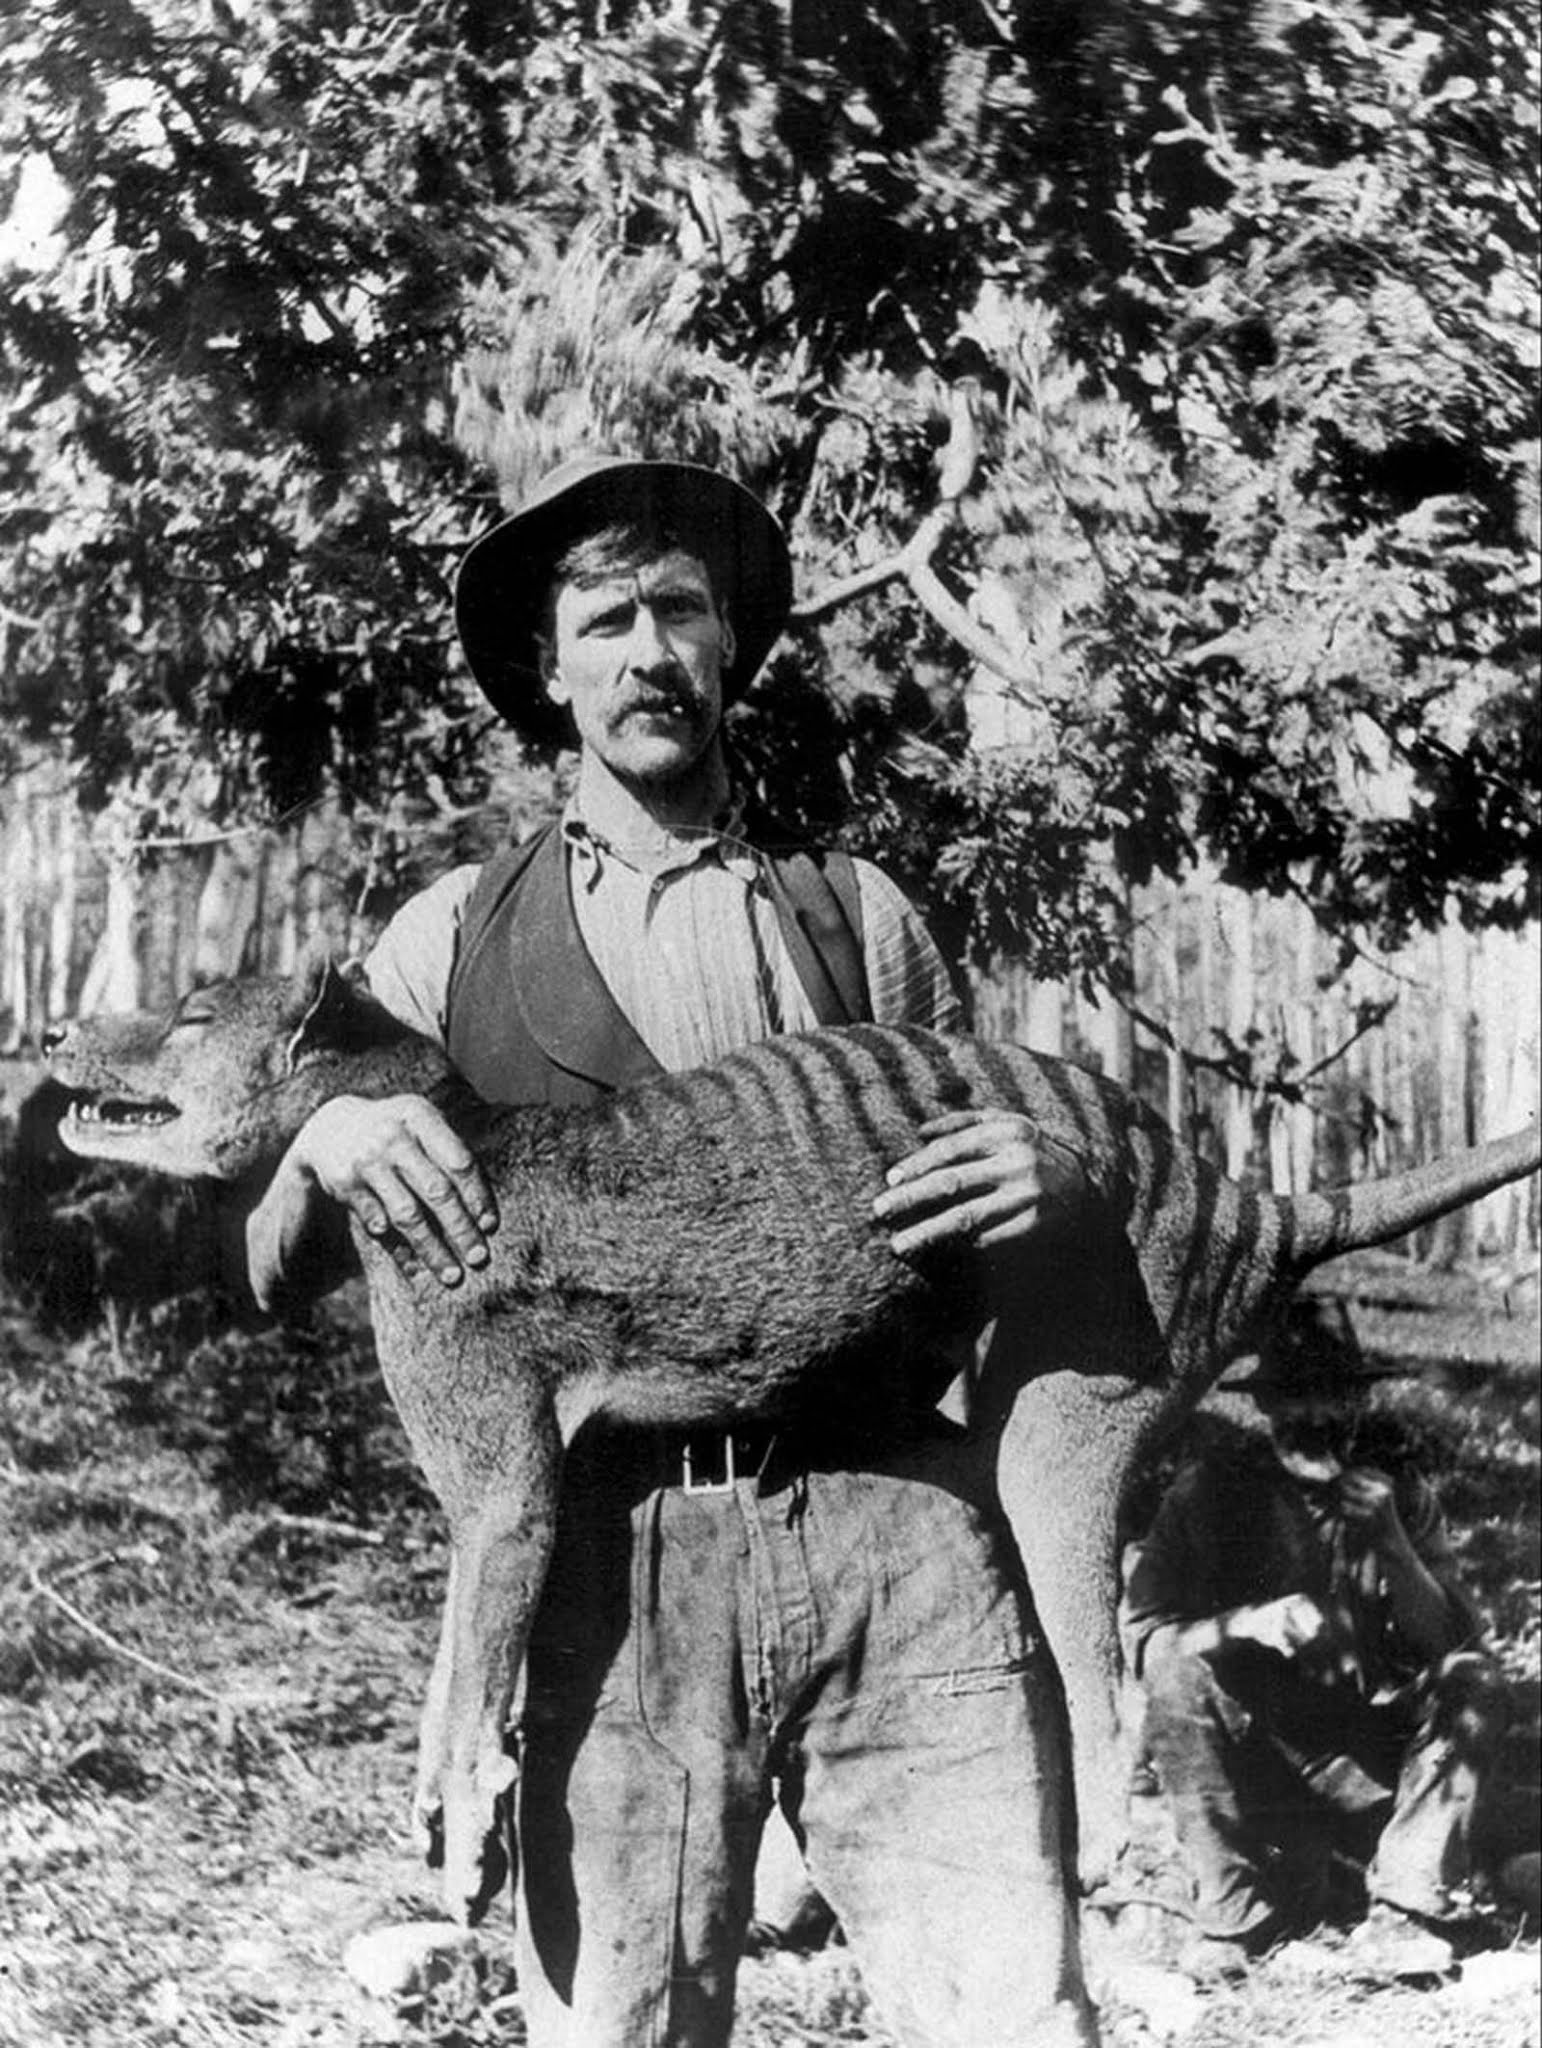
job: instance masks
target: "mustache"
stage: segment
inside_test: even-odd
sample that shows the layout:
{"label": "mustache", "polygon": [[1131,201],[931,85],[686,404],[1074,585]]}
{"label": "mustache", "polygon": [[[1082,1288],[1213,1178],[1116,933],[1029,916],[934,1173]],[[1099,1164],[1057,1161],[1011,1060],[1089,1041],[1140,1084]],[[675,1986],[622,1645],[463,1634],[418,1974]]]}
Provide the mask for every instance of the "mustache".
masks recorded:
{"label": "mustache", "polygon": [[622,715],[635,711],[674,710],[686,713],[696,713],[702,708],[703,696],[682,669],[672,667],[655,671],[638,681],[620,708]]}

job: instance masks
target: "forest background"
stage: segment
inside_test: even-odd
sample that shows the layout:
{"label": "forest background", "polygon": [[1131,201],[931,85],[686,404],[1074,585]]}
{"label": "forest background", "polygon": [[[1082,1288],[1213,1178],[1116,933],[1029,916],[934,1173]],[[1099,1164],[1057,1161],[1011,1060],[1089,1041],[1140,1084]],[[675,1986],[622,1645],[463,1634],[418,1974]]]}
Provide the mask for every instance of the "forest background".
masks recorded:
{"label": "forest background", "polygon": [[[1537,1103],[1538,55],[1525,0],[950,0],[34,0],[6,11],[0,54],[0,840],[0,1028],[15,1047],[67,1012],[160,1000],[201,972],[285,964],[316,931],[356,948],[421,880],[550,812],[567,766],[521,753],[479,700],[452,643],[448,591],[463,544],[555,462],[592,447],[723,464],[764,494],[787,525],[798,565],[798,620],[732,725],[739,758],[781,815],[876,855],[913,891],[977,991],[982,1022],[1133,1078],[1218,1158],[1284,1186],[1417,1156],[1521,1120]],[[1535,1194],[1522,1191],[1450,1227],[1445,1255],[1535,1243]]]}

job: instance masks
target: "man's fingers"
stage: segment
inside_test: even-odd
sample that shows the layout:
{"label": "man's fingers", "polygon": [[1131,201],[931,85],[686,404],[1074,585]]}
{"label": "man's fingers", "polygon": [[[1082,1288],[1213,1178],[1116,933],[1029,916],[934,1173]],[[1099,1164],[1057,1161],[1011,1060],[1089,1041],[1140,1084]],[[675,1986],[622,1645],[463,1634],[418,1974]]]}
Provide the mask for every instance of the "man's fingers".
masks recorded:
{"label": "man's fingers", "polygon": [[1299,1648],[1307,1647],[1322,1637],[1326,1629],[1326,1618],[1320,1606],[1308,1596],[1288,1597],[1282,1617],[1284,1639],[1288,1647]]}
{"label": "man's fingers", "polygon": [[984,1181],[975,1189],[958,1189],[940,1200],[943,1204],[900,1224],[889,1218],[891,1250],[903,1257],[931,1248],[963,1241],[983,1250],[1009,1243],[1026,1234],[1039,1218],[1040,1198],[1020,1187],[998,1188]]}
{"label": "man's fingers", "polygon": [[994,1154],[981,1158],[963,1157],[949,1164],[937,1165],[919,1178],[905,1180],[885,1189],[873,1203],[873,1215],[879,1222],[901,1226],[920,1220],[933,1211],[1000,1195],[1019,1205],[1036,1202],[1041,1192],[1031,1156],[1019,1160]]}
{"label": "man's fingers", "polygon": [[304,1163],[327,1193],[345,1204],[369,1235],[386,1246],[403,1272],[412,1276],[427,1266],[447,1285],[458,1285],[467,1269],[486,1265],[489,1255],[485,1237],[497,1224],[496,1206],[475,1157],[434,1106],[424,1098],[403,1096],[372,1101],[338,1097],[315,1114],[303,1133]]}
{"label": "man's fingers", "polygon": [[920,1126],[921,1145],[887,1172],[885,1186],[872,1205],[873,1219],[890,1230],[892,1249],[902,1257],[938,1245],[966,1242],[986,1250],[1028,1239],[1056,1211],[1063,1211],[1086,1191],[1085,1174],[1061,1147],[1047,1169],[1030,1119],[1014,1110],[954,1111]]}
{"label": "man's fingers", "polygon": [[876,1198],[873,1212],[881,1218],[913,1211],[938,1202],[967,1197],[975,1191],[999,1186],[1010,1180],[1037,1179],[1037,1159],[1030,1145],[987,1149],[949,1143],[948,1147],[931,1147],[890,1169],[884,1191]]}
{"label": "man's fingers", "polygon": [[[480,1234],[440,1175],[418,1156],[404,1172],[389,1164],[375,1168],[370,1183],[357,1182],[348,1195],[349,1205],[369,1235],[381,1243],[409,1278],[428,1267],[445,1287],[459,1286],[466,1267],[486,1264],[488,1252]],[[436,1182],[445,1196],[442,1205],[431,1200],[427,1188]]]}
{"label": "man's fingers", "polygon": [[897,1162],[885,1177],[890,1188],[907,1184],[960,1162],[1000,1158],[1005,1152],[1020,1151],[1026,1158],[1034,1153],[1026,1121],[1014,1115],[985,1116],[966,1112],[922,1124],[919,1133],[926,1141],[914,1152]]}
{"label": "man's fingers", "polygon": [[444,1286],[457,1286],[463,1277],[461,1259],[441,1235],[433,1212],[425,1207],[415,1182],[420,1166],[411,1180],[390,1166],[377,1169],[372,1185],[356,1194],[352,1206],[369,1234],[384,1245],[405,1275],[412,1276],[425,1267],[433,1271]]}
{"label": "man's fingers", "polygon": [[991,1252],[1010,1248],[1021,1243],[1029,1226],[1037,1222],[1039,1217],[1039,1204],[1020,1206],[1004,1220],[979,1228],[974,1239],[975,1246],[982,1252]]}
{"label": "man's fingers", "polygon": [[[497,1204],[475,1156],[449,1124],[425,1100],[414,1103],[408,1126],[409,1135],[435,1174],[442,1178],[451,1191],[450,1207],[459,1206],[477,1240],[497,1227]],[[432,1197],[436,1209],[446,1206],[442,1192],[436,1191]]]}
{"label": "man's fingers", "polygon": [[970,1109],[942,1114],[924,1121],[916,1127],[916,1135],[926,1141],[956,1132],[978,1127],[992,1112]]}
{"label": "man's fingers", "polygon": [[413,1199],[415,1208],[426,1210],[439,1236],[462,1262],[476,1267],[485,1264],[489,1256],[483,1229],[472,1209],[477,1200],[474,1191],[468,1204],[466,1182],[455,1180],[426,1153],[420,1151],[397,1170]]}

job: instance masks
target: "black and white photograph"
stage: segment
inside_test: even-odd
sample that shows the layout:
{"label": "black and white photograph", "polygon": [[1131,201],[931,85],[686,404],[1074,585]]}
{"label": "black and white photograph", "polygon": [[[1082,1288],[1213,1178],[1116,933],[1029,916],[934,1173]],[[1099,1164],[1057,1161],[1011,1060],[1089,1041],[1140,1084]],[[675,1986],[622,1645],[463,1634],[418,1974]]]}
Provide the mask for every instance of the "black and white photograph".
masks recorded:
{"label": "black and white photograph", "polygon": [[0,2048],[1542,2048],[1542,54],[1525,0],[30,0],[0,4]]}

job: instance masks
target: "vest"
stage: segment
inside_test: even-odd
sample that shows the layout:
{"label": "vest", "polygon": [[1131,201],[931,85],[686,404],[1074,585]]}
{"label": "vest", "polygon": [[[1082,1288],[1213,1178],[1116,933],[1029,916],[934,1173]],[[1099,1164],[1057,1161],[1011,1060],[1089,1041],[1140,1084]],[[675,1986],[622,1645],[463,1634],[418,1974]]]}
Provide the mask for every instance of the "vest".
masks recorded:
{"label": "vest", "polygon": [[[573,906],[563,836],[554,824],[523,844],[506,848],[485,863],[467,905],[447,999],[449,1056],[482,1099],[499,1103],[581,1105],[663,1070],[618,1006],[582,940]],[[860,1022],[872,1016],[862,954],[860,906],[853,863],[846,854],[793,847],[762,853],[761,865],[784,945],[820,1025]]]}

